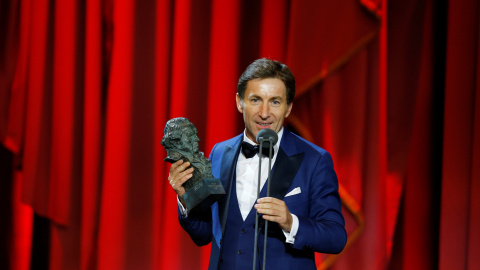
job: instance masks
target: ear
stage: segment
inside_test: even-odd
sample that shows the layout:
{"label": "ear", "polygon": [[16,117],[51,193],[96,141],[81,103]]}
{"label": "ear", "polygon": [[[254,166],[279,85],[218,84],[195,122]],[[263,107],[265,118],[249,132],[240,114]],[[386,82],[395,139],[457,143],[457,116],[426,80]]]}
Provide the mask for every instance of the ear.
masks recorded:
{"label": "ear", "polygon": [[240,113],[243,113],[243,102],[240,97],[238,93],[236,95],[236,100],[237,108]]}
{"label": "ear", "polygon": [[286,106],[288,106],[285,116],[286,119],[290,114],[293,106],[293,102],[291,103],[288,105]]}

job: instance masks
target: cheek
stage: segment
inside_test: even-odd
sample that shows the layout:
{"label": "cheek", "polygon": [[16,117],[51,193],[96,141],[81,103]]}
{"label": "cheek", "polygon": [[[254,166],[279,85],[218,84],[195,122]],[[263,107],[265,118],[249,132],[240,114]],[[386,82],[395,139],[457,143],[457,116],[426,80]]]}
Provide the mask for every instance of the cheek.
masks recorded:
{"label": "cheek", "polygon": [[246,105],[243,109],[243,112],[247,117],[250,116],[254,115],[254,112],[252,108],[247,106]]}
{"label": "cheek", "polygon": [[290,112],[288,107],[284,108],[278,110],[278,114],[276,114],[280,117],[284,118],[288,117],[288,116]]}
{"label": "cheek", "polygon": [[283,118],[284,117],[286,112],[283,110],[279,108],[276,108],[271,111],[273,116],[277,119]]}

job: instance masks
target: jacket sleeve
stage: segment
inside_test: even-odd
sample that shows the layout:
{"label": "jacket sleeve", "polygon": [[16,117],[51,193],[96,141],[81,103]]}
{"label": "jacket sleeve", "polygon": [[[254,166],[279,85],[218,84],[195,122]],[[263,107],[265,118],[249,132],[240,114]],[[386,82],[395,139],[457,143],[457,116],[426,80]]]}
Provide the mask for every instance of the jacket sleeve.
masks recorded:
{"label": "jacket sleeve", "polygon": [[344,226],[345,222],[341,212],[341,203],[338,192],[338,181],[333,166],[332,158],[328,152],[323,152],[311,171],[310,175],[304,176],[310,178],[310,190],[308,204],[309,210],[307,215],[297,215],[299,222],[299,226],[293,247],[296,249],[311,250],[323,253],[340,253],[346,245],[347,237]]}
{"label": "jacket sleeve", "polygon": [[[192,211],[186,216],[183,215],[182,211],[179,206],[178,210],[179,222],[182,227],[189,235],[193,241],[196,245],[201,246],[209,244],[212,240],[212,213],[210,209],[206,209],[202,211]],[[214,153],[217,145],[215,145],[212,150],[209,159],[213,160]]]}
{"label": "jacket sleeve", "polygon": [[201,212],[191,212],[186,218],[182,214],[181,209],[178,210],[179,216],[179,222],[182,227],[189,235],[193,241],[197,246],[201,246],[206,245],[210,243],[212,239],[212,231],[211,210],[207,209]]}

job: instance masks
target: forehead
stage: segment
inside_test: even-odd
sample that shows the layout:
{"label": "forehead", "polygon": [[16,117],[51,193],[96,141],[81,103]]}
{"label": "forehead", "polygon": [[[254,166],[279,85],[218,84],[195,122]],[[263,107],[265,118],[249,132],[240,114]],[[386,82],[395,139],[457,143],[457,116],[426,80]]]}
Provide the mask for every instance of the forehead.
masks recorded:
{"label": "forehead", "polygon": [[265,79],[256,79],[248,81],[247,86],[245,92],[245,97],[251,96],[268,97],[268,98],[275,97],[279,97],[286,98],[286,87],[282,80],[275,78],[267,78]]}

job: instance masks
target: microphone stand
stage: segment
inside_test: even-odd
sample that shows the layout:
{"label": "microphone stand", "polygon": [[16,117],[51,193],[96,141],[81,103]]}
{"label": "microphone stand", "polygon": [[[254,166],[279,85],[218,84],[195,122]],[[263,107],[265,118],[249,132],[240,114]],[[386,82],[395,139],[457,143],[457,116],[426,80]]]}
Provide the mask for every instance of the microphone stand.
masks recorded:
{"label": "microphone stand", "polygon": [[[264,141],[268,141],[269,145],[269,166],[267,182],[267,197],[271,196],[270,195],[271,169],[272,156],[273,144],[273,138],[269,137],[268,139],[262,138],[259,139],[259,159],[257,191],[257,200],[259,199],[260,195],[261,170],[263,143]],[[253,265],[253,270],[257,269],[256,268],[256,263],[258,240],[258,236],[259,218],[258,211],[256,211],[255,228],[254,252]],[[265,220],[264,239],[263,265],[262,269],[265,270],[266,264],[266,257],[268,229],[268,220]]]}

